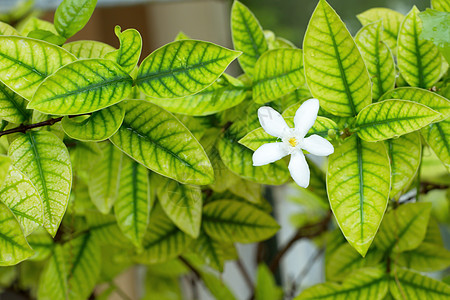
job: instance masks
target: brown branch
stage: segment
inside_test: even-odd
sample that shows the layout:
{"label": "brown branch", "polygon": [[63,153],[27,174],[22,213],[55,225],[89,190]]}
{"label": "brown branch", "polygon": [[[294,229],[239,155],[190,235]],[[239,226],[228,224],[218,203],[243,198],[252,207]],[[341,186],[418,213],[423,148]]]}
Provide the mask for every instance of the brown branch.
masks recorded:
{"label": "brown branch", "polygon": [[250,291],[254,290],[254,285],[251,278],[250,277],[248,272],[247,271],[247,270],[239,257],[238,257],[236,261],[236,264],[246,283]]}
{"label": "brown branch", "polygon": [[[61,121],[64,117],[64,116],[60,117],[54,118],[48,120],[32,124],[26,125],[23,124],[15,128],[9,129],[8,130],[0,131],[0,136],[16,133],[22,132],[23,133],[31,129],[47,126],[51,126]],[[72,118],[85,115],[92,115],[89,113],[85,113],[87,114],[75,115],[70,115],[69,118]]]}
{"label": "brown branch", "polygon": [[201,275],[199,271],[189,262],[184,258],[184,257],[180,256],[177,258],[186,266],[190,269],[197,279],[201,279]]}
{"label": "brown branch", "polygon": [[294,236],[279,250],[270,264],[269,269],[274,273],[278,267],[283,257],[294,244],[301,239],[306,238],[312,238],[318,236],[327,230],[328,224],[331,218],[331,210],[324,219],[317,223],[313,224],[307,225],[298,229]]}
{"label": "brown branch", "polygon": [[[307,263],[299,274],[293,281],[291,286],[290,295],[293,298],[295,296],[297,288],[301,286],[304,279],[308,274],[318,259],[324,252],[324,248],[320,248],[315,254],[311,256]],[[298,283],[297,281],[298,278]]]}
{"label": "brown branch", "polygon": [[426,194],[431,191],[437,189],[448,189],[450,186],[449,184],[438,184],[430,182],[422,181],[420,184],[420,193],[422,194]]}

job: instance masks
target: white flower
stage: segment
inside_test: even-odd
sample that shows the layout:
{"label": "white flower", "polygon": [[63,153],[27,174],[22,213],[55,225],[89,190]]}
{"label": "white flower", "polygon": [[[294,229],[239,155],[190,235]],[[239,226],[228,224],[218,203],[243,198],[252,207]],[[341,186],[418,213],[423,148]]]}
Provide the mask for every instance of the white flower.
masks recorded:
{"label": "white flower", "polygon": [[276,111],[270,107],[265,106],[258,109],[258,117],[262,127],[268,134],[281,139],[281,142],[269,143],[263,145],[256,150],[253,155],[253,166],[262,166],[274,162],[291,153],[291,157],[288,168],[293,179],[298,185],[305,188],[309,185],[310,175],[310,171],[302,150],[303,149],[314,155],[321,156],[327,156],[333,153],[334,149],[331,143],[319,135],[312,135],[306,138],[305,137],[310,128],[314,125],[319,108],[319,101],[316,99],[309,99],[302,104],[296,112],[294,119],[295,128],[289,128],[282,116]]}

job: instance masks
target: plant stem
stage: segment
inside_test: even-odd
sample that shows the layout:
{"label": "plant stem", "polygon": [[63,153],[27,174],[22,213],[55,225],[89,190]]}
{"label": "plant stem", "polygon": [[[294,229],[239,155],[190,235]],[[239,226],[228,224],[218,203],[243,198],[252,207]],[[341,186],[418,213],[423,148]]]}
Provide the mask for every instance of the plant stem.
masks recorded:
{"label": "plant stem", "polygon": [[254,285],[247,270],[239,257],[238,257],[236,261],[236,264],[244,279],[250,291],[254,290]]}
{"label": "plant stem", "polygon": [[[309,259],[307,264],[304,266],[302,270],[292,283],[292,284],[290,292],[290,296],[293,297],[295,296],[297,288],[301,286],[302,282],[304,279],[308,274],[319,257],[323,254],[324,250],[324,248],[320,248],[315,254],[311,256],[311,259]],[[299,280],[297,284],[297,279]]]}
{"label": "plant stem", "polygon": [[177,258],[185,265],[190,269],[197,279],[201,279],[201,275],[199,271],[189,262],[184,258],[184,257],[180,256]]}
{"label": "plant stem", "polygon": [[127,300],[132,300],[132,298],[127,295],[115,282],[111,281],[109,283],[110,287],[111,286],[115,289],[117,293],[122,299]]}
{"label": "plant stem", "polygon": [[275,272],[283,257],[294,244],[298,241],[303,238],[312,238],[318,236],[327,230],[328,224],[331,218],[331,212],[330,210],[325,218],[319,222],[314,224],[307,225],[298,229],[296,233],[291,238],[277,253],[271,263],[269,267],[272,272]]}

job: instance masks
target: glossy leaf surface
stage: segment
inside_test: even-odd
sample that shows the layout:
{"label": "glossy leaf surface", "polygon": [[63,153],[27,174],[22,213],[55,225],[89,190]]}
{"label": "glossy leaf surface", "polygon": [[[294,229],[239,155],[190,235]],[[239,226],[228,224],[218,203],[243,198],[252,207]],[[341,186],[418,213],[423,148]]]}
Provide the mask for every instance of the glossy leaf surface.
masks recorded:
{"label": "glossy leaf surface", "polygon": [[431,41],[426,40],[419,38],[422,31],[422,22],[419,16],[419,10],[414,6],[404,20],[400,29],[398,39],[398,66],[403,77],[407,81],[409,85],[422,88],[430,88],[445,72],[447,65],[444,70],[443,58],[438,49]]}
{"label": "glossy leaf surface", "polygon": [[273,218],[263,211],[251,205],[241,202],[230,200],[220,200],[206,204],[203,209],[203,225],[207,234],[213,238],[221,241],[230,242],[234,242],[249,243],[264,240],[274,235],[278,231],[279,226]]}
{"label": "glossy leaf surface", "polygon": [[43,203],[44,217],[44,228],[54,237],[67,207],[72,181],[72,174],[70,158],[66,147],[61,140],[57,138],[54,134],[44,131],[33,132],[32,131],[16,138],[11,144],[8,153],[12,160],[15,167],[29,178],[38,191]]}
{"label": "glossy leaf surface", "polygon": [[322,108],[338,116],[354,116],[363,108],[371,103],[371,85],[368,72],[360,53],[353,39],[340,18],[325,0],[320,0],[310,20],[305,36],[303,45],[305,76],[312,95],[319,100]]}
{"label": "glossy leaf surface", "polygon": [[120,175],[119,192],[118,197],[114,205],[114,211],[118,224],[125,236],[127,236],[133,243],[136,247],[140,247],[149,222],[150,199],[149,192],[148,171],[145,167],[131,159],[127,157],[124,159]]}
{"label": "glossy leaf surface", "polygon": [[119,105],[114,105],[94,112],[88,117],[82,116],[75,118],[64,117],[61,123],[65,133],[72,138],[83,141],[101,141],[109,138],[118,130],[122,123],[124,118],[125,112]]}
{"label": "glossy leaf surface", "polygon": [[203,202],[202,197],[202,193],[200,187],[191,185],[185,185],[164,177],[157,177],[157,191],[159,203],[167,215],[178,228],[194,238],[198,237],[200,230],[202,207]]}
{"label": "glossy leaf surface", "polygon": [[85,40],[80,41],[75,41],[68,43],[64,44],[62,47],[74,55],[78,58],[84,58],[88,59],[95,58],[102,58],[106,54],[117,49],[107,44],[97,41]]}
{"label": "glossy leaf surface", "polygon": [[[18,94],[26,99],[31,100],[37,88],[44,79],[61,67],[75,60],[74,56],[65,50],[52,44],[46,42],[33,39],[13,36],[0,36],[0,80]],[[14,65],[14,75],[11,74],[11,69]],[[40,58],[45,57],[45,59]]]}
{"label": "glossy leaf surface", "polygon": [[438,118],[440,118],[440,114],[426,106],[415,102],[403,100],[387,100],[369,105],[358,114],[355,125],[357,129],[358,136],[367,141],[374,142],[400,136],[410,132],[415,131],[429,124]]}
{"label": "glossy leaf surface", "polygon": [[383,143],[372,143],[366,142],[353,135],[345,140],[340,146],[336,147],[334,152],[329,158],[327,177],[327,191],[331,207],[341,230],[349,243],[364,257],[373,240],[383,217],[387,204],[390,187],[390,172],[389,159]]}
{"label": "glossy leaf surface", "polygon": [[121,101],[130,94],[132,85],[132,78],[116,64],[110,60],[100,59],[88,59],[84,60],[78,60],[65,66],[49,77],[40,85],[28,107],[44,113],[61,115],[82,114],[92,112],[112,105]]}
{"label": "glossy leaf surface", "polygon": [[0,190],[0,200],[7,205],[15,215],[21,226],[26,237],[27,236],[43,223],[43,205],[39,193],[34,186],[29,178],[28,178],[14,166],[11,166],[7,176]]}
{"label": "glossy leaf surface", "polygon": [[116,134],[111,137],[111,141],[124,152],[140,163],[152,170],[160,174],[176,180],[182,183],[197,184],[210,184],[213,180],[213,169],[203,149],[199,143],[192,135],[186,127],[171,114],[155,105],[145,101],[128,101],[125,107],[126,112],[124,120],[122,125]]}
{"label": "glossy leaf surface", "polygon": [[128,29],[122,32],[120,26],[115,26],[115,35],[119,38],[120,44],[120,48],[105,55],[105,59],[110,59],[116,62],[128,73],[132,72],[136,66],[139,60],[141,54],[142,48],[142,38],[139,32],[135,29]]}
{"label": "glossy leaf surface", "polygon": [[396,76],[394,60],[391,52],[389,48],[382,40],[383,29],[381,20],[364,26],[357,34],[355,38],[356,43],[360,50],[367,67],[372,83],[372,98],[376,100],[387,91],[393,89],[395,85],[395,80]]}
{"label": "glossy leaf surface", "polygon": [[142,92],[151,97],[160,98],[177,98],[192,95],[206,88],[218,79],[232,61],[240,55],[240,52],[230,50],[214,44],[207,42],[192,40],[180,40],[168,44],[158,49],[149,55],[142,63],[139,69],[136,80],[136,84]]}
{"label": "glossy leaf surface", "polygon": [[0,117],[4,120],[13,123],[20,124],[24,122],[30,118],[32,111],[25,108],[29,102],[14,92],[2,83],[0,83]]}
{"label": "glossy leaf surface", "polygon": [[55,27],[59,34],[64,37],[68,38],[72,36],[83,28],[89,20],[92,14],[97,3],[97,0],[80,0],[78,1],[64,0],[58,7],[55,13],[54,20]]}
{"label": "glossy leaf surface", "polygon": [[299,49],[288,49],[286,48],[267,51],[260,57],[256,63],[254,71],[253,88],[253,98],[256,102],[261,104],[272,101],[293,91],[300,87],[306,82],[303,73],[303,52]]}
{"label": "glossy leaf surface", "polygon": [[450,167],[450,120],[447,119],[438,123],[434,123],[426,127],[421,130],[422,135],[425,139],[433,151],[438,157],[446,167]]}
{"label": "glossy leaf surface", "polygon": [[263,53],[268,50],[268,45],[261,26],[256,18],[248,8],[239,1],[234,1],[231,13],[231,26],[233,43],[236,50],[242,51],[242,55],[238,59],[241,66],[245,73],[249,74],[251,76],[253,75],[256,62]]}

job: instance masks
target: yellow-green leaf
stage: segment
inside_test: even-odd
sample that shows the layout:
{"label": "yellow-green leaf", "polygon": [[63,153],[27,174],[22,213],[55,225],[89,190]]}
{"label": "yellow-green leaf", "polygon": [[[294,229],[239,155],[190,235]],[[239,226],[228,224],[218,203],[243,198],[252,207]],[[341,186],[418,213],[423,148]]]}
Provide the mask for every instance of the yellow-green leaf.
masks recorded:
{"label": "yellow-green leaf", "polygon": [[397,253],[414,249],[420,245],[425,236],[430,215],[431,207],[431,203],[408,203],[398,207],[398,208],[387,213],[380,228],[379,232],[375,241],[375,245],[382,250]]}
{"label": "yellow-green leaf", "polygon": [[439,10],[445,12],[450,12],[450,1],[448,0],[431,0],[431,7],[434,9]]}
{"label": "yellow-green leaf", "polygon": [[202,147],[185,126],[170,113],[155,105],[146,101],[133,100],[127,102],[125,107],[126,113],[123,123],[116,134],[113,135],[110,139],[117,147],[137,161],[153,171],[164,176],[168,177],[183,183],[202,185],[211,183],[213,180],[213,170],[208,158]]}
{"label": "yellow-green leaf", "polygon": [[196,240],[193,246],[195,250],[194,251],[210,266],[220,272],[223,272],[224,263],[227,258],[226,256],[226,252],[228,248],[234,248],[234,245],[230,243],[226,243],[217,241],[208,236],[205,232],[202,231]]}
{"label": "yellow-green leaf", "polygon": [[80,114],[92,112],[112,105],[121,101],[130,94],[133,81],[131,77],[125,72],[115,63],[109,60],[103,59],[87,59],[85,60],[78,60],[63,67],[50,76],[40,85],[28,106],[43,113],[63,115]]}
{"label": "yellow-green leaf", "polygon": [[14,92],[6,86],[0,82],[0,117],[4,120],[13,123],[20,124],[28,120],[32,116],[32,111],[25,108],[29,102]]}
{"label": "yellow-green leaf", "polygon": [[75,60],[74,56],[65,50],[55,45],[46,42],[28,38],[13,36],[0,36],[0,80],[15,92],[26,99],[31,100],[38,87],[44,79],[61,67]]}
{"label": "yellow-green leaf", "polygon": [[89,186],[88,184],[90,198],[100,212],[104,214],[108,214],[117,198],[118,192],[120,173],[123,155],[122,152],[109,142],[98,143],[100,148],[102,155],[94,164],[89,174]]}
{"label": "yellow-green leaf", "polygon": [[8,36],[11,35],[15,35],[19,36],[20,35],[15,28],[8,24],[3,22],[0,22],[0,35],[4,35]]}
{"label": "yellow-green leaf", "polygon": [[361,51],[361,54],[366,64],[372,83],[372,98],[376,100],[387,91],[393,89],[395,85],[396,73],[394,60],[391,52],[389,48],[382,40],[382,33],[383,31],[381,19],[379,21],[366,25],[356,35],[355,40],[357,45]]}
{"label": "yellow-green leaf", "polygon": [[80,0],[76,1],[68,0],[63,0],[56,10],[54,17],[54,21],[55,27],[59,34],[64,37],[68,38],[72,36],[83,28],[89,20],[94,10],[98,0]]}
{"label": "yellow-green leaf", "polygon": [[203,225],[206,233],[214,239],[226,242],[231,242],[250,243],[264,240],[274,235],[280,227],[274,219],[267,213],[249,204],[242,202],[230,200],[219,200],[206,204],[203,209]]}
{"label": "yellow-green leaf", "polygon": [[83,141],[101,141],[109,138],[118,130],[122,123],[124,118],[125,112],[120,105],[115,105],[93,112],[90,117],[82,116],[71,118],[67,116],[62,119],[61,123],[65,133],[72,138]]}
{"label": "yellow-green leaf", "polygon": [[38,191],[43,203],[44,215],[44,228],[53,236],[55,236],[68,204],[72,181],[72,175],[71,164],[69,154],[67,149],[63,142],[52,133],[44,131],[31,131],[26,134],[18,136],[11,144],[9,148],[8,153],[12,160],[14,166],[27,176],[31,181]]}
{"label": "yellow-green leaf", "polygon": [[68,300],[69,298],[69,290],[67,280],[68,272],[64,256],[63,247],[57,244],[52,251],[52,255],[46,265],[40,277],[38,286],[37,295],[37,299],[42,300],[51,300],[55,299]]}
{"label": "yellow-green leaf", "polygon": [[413,132],[394,139],[390,139],[386,141],[386,145],[391,163],[391,189],[389,198],[393,198],[398,199],[402,192],[410,185],[416,174],[421,163],[422,147],[420,136],[418,132]]}
{"label": "yellow-green leaf", "polygon": [[387,205],[390,188],[390,163],[386,149],[382,143],[371,143],[363,141],[358,137],[353,135],[335,148],[335,152],[329,157],[327,177],[327,191],[331,207],[341,230],[349,243],[364,257],[375,236],[384,214]]}
{"label": "yellow-green leaf", "polygon": [[242,55],[238,59],[241,66],[245,73],[253,77],[256,62],[263,53],[268,50],[268,45],[261,26],[256,18],[248,8],[239,1],[234,1],[231,12],[231,26],[233,43],[236,50],[242,51]]}
{"label": "yellow-green leaf", "polygon": [[444,58],[437,47],[433,42],[419,38],[422,31],[422,22],[419,16],[419,11],[415,6],[408,14],[404,20],[399,31],[398,40],[398,66],[403,77],[409,85],[422,88],[428,88],[432,87],[434,83],[438,81],[445,72],[448,66],[444,61]]}
{"label": "yellow-green leaf", "polygon": [[440,117],[439,113],[424,105],[415,102],[403,100],[384,100],[370,105],[365,108],[358,114],[355,125],[354,125],[359,137],[370,142],[383,140],[403,135],[410,132],[415,131],[424,127]]}
{"label": "yellow-green leaf", "polygon": [[178,228],[194,238],[198,237],[200,230],[202,207],[202,192],[200,187],[192,185],[185,185],[164,177],[157,176],[151,178],[157,181],[157,193],[159,202],[167,215]]}
{"label": "yellow-green leaf", "polygon": [[362,13],[357,15],[358,19],[361,23],[364,26],[379,20],[382,20],[383,32],[382,36],[382,40],[388,45],[391,50],[395,52],[397,45],[397,39],[399,30],[402,22],[405,16],[398,12],[391,9],[385,8],[373,8],[368,10],[367,10]]}
{"label": "yellow-green leaf", "polygon": [[316,285],[313,286],[305,290],[296,297],[295,300],[311,300],[315,299],[332,300],[364,299],[377,300],[383,300],[388,290],[388,280],[385,276],[384,270],[373,268],[365,268],[357,271],[348,276],[342,284],[338,284],[333,282],[328,282]]}
{"label": "yellow-green leaf", "polygon": [[305,36],[303,45],[304,57],[304,64],[306,80],[312,95],[319,100],[322,108],[338,116],[355,116],[363,108],[371,103],[371,85],[368,72],[361,55],[353,39],[342,21],[330,5],[324,0],[320,0],[310,20]]}
{"label": "yellow-green leaf", "polygon": [[421,300],[425,299],[442,300],[448,299],[448,295],[450,295],[450,286],[445,283],[408,270],[398,268],[392,271],[391,278],[389,281],[389,291],[395,300],[402,300],[406,299],[411,300]]}
{"label": "yellow-green leaf", "polygon": [[0,266],[5,266],[14,265],[32,256],[33,255],[33,251],[29,245],[23,233],[20,225],[16,218],[9,208],[4,203],[0,201],[0,220],[1,224],[0,229]]}
{"label": "yellow-green leaf", "polygon": [[114,206],[115,215],[119,226],[122,231],[133,243],[136,247],[140,247],[148,225],[149,220],[150,202],[150,195],[148,177],[148,170],[142,165],[125,156],[120,175],[119,194]]}
{"label": "yellow-green leaf", "polygon": [[436,121],[445,119],[450,116],[450,100],[440,95],[430,91],[423,89],[412,87],[400,87],[387,92],[381,96],[380,100],[395,99],[407,100],[417,102],[424,105],[429,107],[443,115],[439,118]]}
{"label": "yellow-green leaf", "polygon": [[26,237],[27,236],[43,223],[43,204],[38,192],[30,180],[21,172],[16,167],[11,166],[4,182],[0,189],[0,198],[11,210],[15,215],[21,226]]}
{"label": "yellow-green leaf", "polygon": [[265,52],[257,61],[254,69],[253,94],[253,99],[258,103],[264,103],[272,101],[282,96],[289,94],[302,86],[305,82],[305,78],[303,72],[303,54],[301,49],[290,49],[286,48],[284,49],[276,49]]}
{"label": "yellow-green leaf", "polygon": [[64,44],[62,47],[74,55],[78,58],[84,58],[88,59],[93,58],[102,58],[106,54],[117,49],[107,44],[97,41],[84,40],[80,41],[76,41]]}
{"label": "yellow-green leaf", "polygon": [[421,132],[427,143],[433,151],[446,167],[449,168],[450,166],[450,120],[448,119],[443,121],[436,123],[431,124],[421,130]]}
{"label": "yellow-green leaf", "polygon": [[142,48],[142,38],[139,32],[135,29],[128,29],[122,32],[120,26],[115,26],[115,35],[119,38],[120,44],[120,49],[107,53],[104,58],[112,60],[116,62],[128,73],[132,72],[136,66],[139,60],[141,54]]}
{"label": "yellow-green leaf", "polygon": [[206,88],[218,79],[232,61],[240,55],[240,52],[230,50],[212,43],[194,40],[180,40],[168,44],[158,49],[145,58],[140,67],[135,82],[139,89],[148,96],[159,98],[177,98],[195,94]]}

